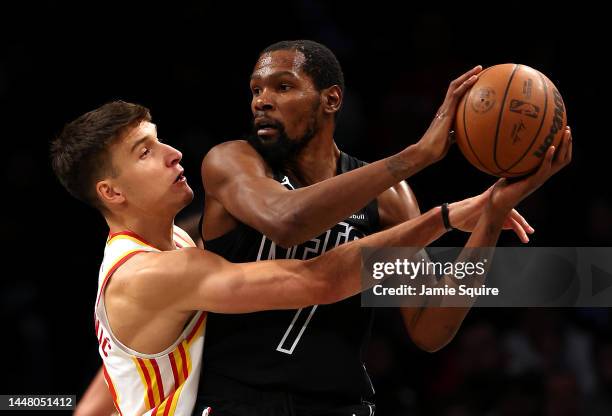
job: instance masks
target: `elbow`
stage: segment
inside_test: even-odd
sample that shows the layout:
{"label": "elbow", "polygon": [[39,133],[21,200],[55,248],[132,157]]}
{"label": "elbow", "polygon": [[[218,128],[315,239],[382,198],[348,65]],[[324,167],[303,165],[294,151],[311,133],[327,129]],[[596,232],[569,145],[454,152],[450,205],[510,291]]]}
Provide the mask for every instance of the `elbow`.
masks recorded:
{"label": "elbow", "polygon": [[429,353],[433,353],[437,352],[443,348],[446,344],[439,344],[425,341],[425,342],[413,339],[413,341],[418,348],[424,351]]}
{"label": "elbow", "polygon": [[271,225],[270,229],[266,232],[266,236],[272,240],[277,245],[283,248],[290,248],[307,240],[308,238],[303,235],[303,226],[300,225],[297,215],[291,213],[283,215],[275,215],[266,222]]}
{"label": "elbow", "polygon": [[439,351],[447,345],[449,344],[453,337],[436,337],[431,334],[423,334],[418,332],[411,334],[411,338],[414,344],[420,349],[426,352],[430,353],[434,353]]}
{"label": "elbow", "polygon": [[301,242],[293,236],[292,233],[284,229],[280,229],[278,230],[274,230],[270,233],[266,233],[266,236],[272,240],[276,245],[282,248],[287,249],[296,245]]}

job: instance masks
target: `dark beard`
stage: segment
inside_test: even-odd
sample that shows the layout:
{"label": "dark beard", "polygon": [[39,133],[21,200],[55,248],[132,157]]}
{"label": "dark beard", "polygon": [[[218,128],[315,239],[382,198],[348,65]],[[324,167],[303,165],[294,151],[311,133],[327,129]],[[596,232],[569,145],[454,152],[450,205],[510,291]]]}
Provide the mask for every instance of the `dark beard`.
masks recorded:
{"label": "dark beard", "polygon": [[278,137],[272,141],[268,142],[260,138],[257,134],[257,129],[254,125],[251,132],[247,137],[248,142],[262,157],[267,162],[270,167],[277,169],[290,169],[294,166],[298,156],[301,152],[310,142],[318,131],[318,125],[316,121],[316,113],[313,113],[307,129],[303,136],[299,138],[289,138],[282,123],[277,123],[273,126],[278,130]]}

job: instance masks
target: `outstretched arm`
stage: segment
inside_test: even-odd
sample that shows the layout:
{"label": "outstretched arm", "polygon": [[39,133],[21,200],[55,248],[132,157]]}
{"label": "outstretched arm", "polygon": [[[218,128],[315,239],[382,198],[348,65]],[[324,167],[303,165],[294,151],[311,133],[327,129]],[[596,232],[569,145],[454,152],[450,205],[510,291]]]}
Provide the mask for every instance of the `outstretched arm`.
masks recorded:
{"label": "outstretched arm", "polygon": [[179,312],[202,310],[223,313],[243,313],[263,310],[300,308],[308,305],[332,303],[361,292],[361,247],[396,245],[425,246],[438,238],[445,232],[439,208],[435,208],[422,215],[385,231],[345,244],[312,260],[279,260],[250,263],[231,263],[213,253],[195,248],[164,252],[144,253],[135,256],[122,267],[122,274],[130,276],[124,281],[125,287],[119,294],[144,303],[150,308]]}
{"label": "outstretched arm", "polygon": [[[568,127],[553,160],[552,155],[553,149],[549,149],[547,156],[538,172],[525,180],[511,184],[504,179],[481,195],[451,205],[451,225],[460,221],[462,226],[470,228],[482,211],[486,216],[488,206],[496,203],[495,199],[502,195],[504,200],[503,205],[508,208],[517,204],[551,176],[570,163],[572,155],[572,142],[571,133]],[[405,325],[412,339],[420,348],[431,352],[436,351],[448,344],[454,337],[470,308],[471,307],[406,307],[400,308]],[[382,212],[381,219],[389,223],[404,220],[419,214],[418,205],[412,194],[405,191],[384,195]],[[514,230],[524,243],[528,242],[527,233],[534,231],[517,211],[512,208],[503,223],[503,228]],[[455,283],[451,276],[446,276],[439,283],[440,287],[446,284],[452,287]],[[492,232],[491,236],[497,241],[499,232]],[[475,247],[468,241],[467,247]],[[476,214],[465,215],[468,211]],[[478,222],[477,227],[482,226],[482,222]],[[513,198],[511,203],[508,196]]]}

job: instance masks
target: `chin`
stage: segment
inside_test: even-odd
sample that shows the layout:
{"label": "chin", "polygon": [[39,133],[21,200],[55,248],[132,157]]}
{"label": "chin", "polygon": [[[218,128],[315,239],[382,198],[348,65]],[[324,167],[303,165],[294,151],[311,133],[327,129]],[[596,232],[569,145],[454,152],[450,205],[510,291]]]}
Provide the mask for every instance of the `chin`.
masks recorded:
{"label": "chin", "polygon": [[280,135],[276,134],[275,135],[263,136],[257,136],[257,140],[262,147],[264,148],[268,148],[276,146],[279,142],[279,136]]}
{"label": "chin", "polygon": [[194,197],[194,193],[192,189],[188,186],[187,185],[184,200],[185,205],[187,205],[191,203],[193,201]]}

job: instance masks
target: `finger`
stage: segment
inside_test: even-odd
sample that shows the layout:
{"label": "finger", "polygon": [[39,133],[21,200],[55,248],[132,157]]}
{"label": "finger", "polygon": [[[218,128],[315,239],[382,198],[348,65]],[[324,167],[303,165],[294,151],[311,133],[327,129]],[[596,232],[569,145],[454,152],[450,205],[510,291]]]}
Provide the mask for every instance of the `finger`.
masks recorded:
{"label": "finger", "polygon": [[515,209],[514,208],[511,212],[511,214],[512,218],[518,222],[528,234],[532,234],[536,231],[534,229],[520,213]]}
{"label": "finger", "polygon": [[528,243],[529,239],[523,227],[515,219],[511,218],[510,219],[510,220],[512,224],[512,228],[519,238],[523,243]]}
{"label": "finger", "polygon": [[555,166],[560,163],[559,162],[563,160],[561,156],[565,153],[566,137],[566,130],[564,130],[563,134],[555,152],[553,159],[553,165],[556,165]]}
{"label": "finger", "polygon": [[566,162],[567,159],[569,154],[569,150],[571,137],[571,132],[569,126],[567,126],[563,136],[563,147],[564,147],[561,159],[562,162]]}
{"label": "finger", "polygon": [[557,151],[553,162],[555,166],[561,167],[566,164],[567,154],[568,156],[569,144],[570,132],[567,127],[564,131]]}
{"label": "finger", "polygon": [[463,83],[473,76],[481,72],[482,71],[482,67],[481,65],[477,65],[477,66],[468,71],[460,76],[454,80],[451,84],[454,84],[455,88]]}
{"label": "finger", "polygon": [[544,159],[536,172],[534,176],[539,179],[545,178],[549,175],[552,168],[552,161],[556,150],[555,146],[550,146],[547,150],[545,154]]}
{"label": "finger", "polygon": [[572,159],[573,141],[571,130],[572,129],[568,126],[567,125],[568,137],[568,144],[566,153],[565,158],[565,163],[568,164],[570,163]]}
{"label": "finger", "polygon": [[473,76],[476,75],[482,71],[482,66],[478,65],[460,76],[451,82],[448,88],[445,100],[451,99],[455,97],[455,91]]}
{"label": "finger", "polygon": [[499,178],[490,188],[492,193],[493,192],[497,189],[498,190],[503,188],[507,186],[508,185],[507,178]]}
{"label": "finger", "polygon": [[454,99],[459,100],[465,93],[467,91],[476,83],[478,79],[478,75],[473,75],[461,84],[453,91],[452,96]]}

